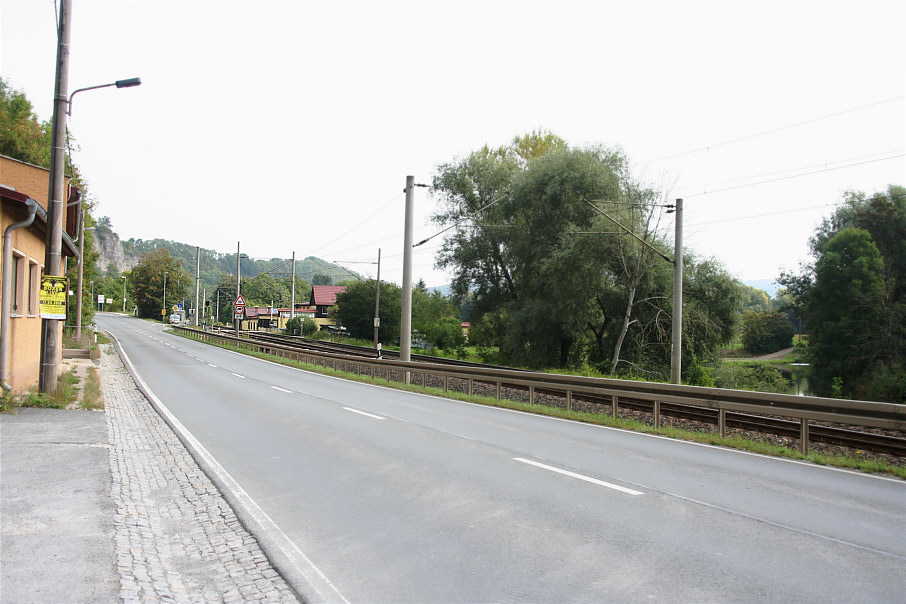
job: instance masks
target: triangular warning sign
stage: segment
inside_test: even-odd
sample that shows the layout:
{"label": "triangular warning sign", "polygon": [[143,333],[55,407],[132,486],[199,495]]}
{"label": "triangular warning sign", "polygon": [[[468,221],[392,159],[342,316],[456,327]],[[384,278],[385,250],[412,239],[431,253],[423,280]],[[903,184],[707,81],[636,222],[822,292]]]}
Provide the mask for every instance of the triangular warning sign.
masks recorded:
{"label": "triangular warning sign", "polygon": [[241,294],[239,295],[238,295],[234,305],[239,306],[244,306],[245,304],[244,300]]}

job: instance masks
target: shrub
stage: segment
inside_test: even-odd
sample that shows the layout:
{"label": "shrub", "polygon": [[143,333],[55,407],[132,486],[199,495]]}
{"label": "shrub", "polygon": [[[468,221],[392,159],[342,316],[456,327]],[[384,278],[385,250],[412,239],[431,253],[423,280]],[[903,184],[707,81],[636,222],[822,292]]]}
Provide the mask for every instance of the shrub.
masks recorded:
{"label": "shrub", "polygon": [[785,314],[781,313],[762,313],[750,311],[746,311],[743,320],[743,329],[741,338],[744,348],[752,354],[768,354],[791,346],[795,331],[794,327]]}
{"label": "shrub", "polygon": [[711,376],[714,386],[718,388],[732,389],[776,393],[794,393],[794,387],[778,368],[759,363],[722,363],[712,371]]}

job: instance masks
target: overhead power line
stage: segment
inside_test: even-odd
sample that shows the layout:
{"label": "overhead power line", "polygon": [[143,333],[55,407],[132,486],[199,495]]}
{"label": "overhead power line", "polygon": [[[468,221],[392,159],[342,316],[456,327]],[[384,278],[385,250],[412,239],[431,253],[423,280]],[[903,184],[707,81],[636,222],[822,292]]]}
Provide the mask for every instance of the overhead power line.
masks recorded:
{"label": "overhead power line", "polygon": [[883,161],[903,157],[906,153],[899,153],[899,154],[881,158],[851,163],[839,166],[826,168],[798,174],[779,177],[760,181],[716,189],[703,191],[698,193],[687,194],[682,197],[687,198],[695,197],[720,192],[785,180],[841,169]]}
{"label": "overhead power line", "polygon": [[754,138],[824,120],[888,103],[904,99],[906,95],[901,95],[895,97],[853,108],[782,126],[759,132],[753,133],[714,144],[648,160],[642,162],[643,165],[656,162],[692,154],[702,152]]}

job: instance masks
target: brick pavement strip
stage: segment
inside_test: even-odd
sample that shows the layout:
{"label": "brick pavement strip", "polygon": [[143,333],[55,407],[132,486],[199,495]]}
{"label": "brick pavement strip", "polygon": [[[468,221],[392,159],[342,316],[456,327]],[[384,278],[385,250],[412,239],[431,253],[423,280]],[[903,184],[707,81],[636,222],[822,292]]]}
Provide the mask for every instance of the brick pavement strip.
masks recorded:
{"label": "brick pavement strip", "polygon": [[240,601],[297,602],[297,598],[282,577],[274,570],[253,536],[246,531],[231,508],[175,435],[138,389],[111,345],[103,345],[101,357],[101,378],[110,447],[109,456],[112,475],[111,493],[114,504],[115,545],[122,600],[126,602],[166,601],[179,602],[236,602]]}

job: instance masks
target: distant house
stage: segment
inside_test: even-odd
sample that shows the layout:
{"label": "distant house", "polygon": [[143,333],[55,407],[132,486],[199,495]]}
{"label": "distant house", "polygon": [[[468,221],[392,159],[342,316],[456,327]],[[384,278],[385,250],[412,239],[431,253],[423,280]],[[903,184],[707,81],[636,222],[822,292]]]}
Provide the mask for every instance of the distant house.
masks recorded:
{"label": "distant house", "polygon": [[[38,384],[40,372],[41,320],[39,305],[39,290],[44,270],[47,224],[46,212],[49,183],[49,170],[0,155],[0,230],[3,234],[3,262],[0,266],[0,279],[3,283],[2,310],[0,317],[0,348],[3,352],[0,367],[0,376],[4,389],[8,387],[16,394]],[[62,253],[64,262],[69,258],[78,258],[78,250],[72,239],[77,235],[79,213],[78,190],[70,186],[68,177],[63,187],[69,194],[64,204]],[[52,320],[61,335],[64,321]],[[58,366],[63,358],[56,358]],[[60,271],[67,270],[64,263]]]}
{"label": "distant house", "polygon": [[309,305],[315,306],[315,321],[320,328],[331,323],[328,317],[328,309],[332,306],[336,304],[336,298],[337,294],[345,292],[346,286],[334,286],[312,285],[312,297]]}

